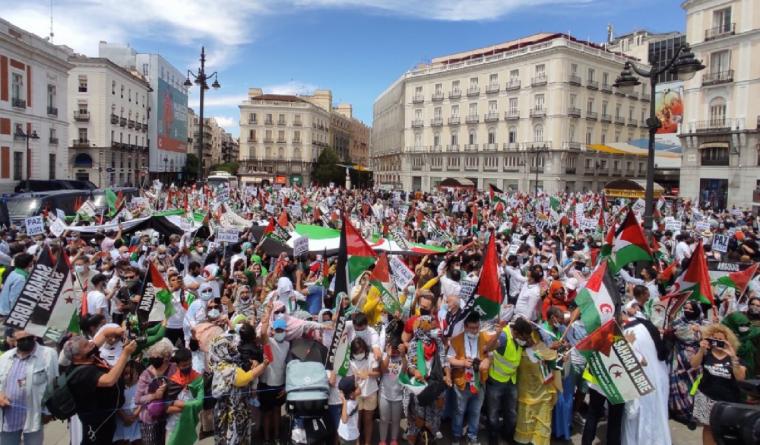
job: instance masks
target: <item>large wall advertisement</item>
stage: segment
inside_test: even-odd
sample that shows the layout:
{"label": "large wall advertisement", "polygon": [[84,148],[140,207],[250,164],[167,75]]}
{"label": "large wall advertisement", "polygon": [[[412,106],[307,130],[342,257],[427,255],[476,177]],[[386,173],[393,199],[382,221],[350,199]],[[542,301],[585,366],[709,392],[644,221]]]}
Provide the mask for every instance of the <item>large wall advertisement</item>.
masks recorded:
{"label": "large wall advertisement", "polygon": [[184,153],[187,149],[187,95],[183,92],[175,88],[162,79],[158,79],[158,86],[157,109],[158,124],[157,131],[158,149]]}
{"label": "large wall advertisement", "polygon": [[682,96],[683,86],[682,82],[672,82],[658,87],[655,98],[655,110],[657,118],[660,120],[661,126],[657,131],[658,134],[664,134],[677,133],[679,124],[683,122],[683,109],[684,109]]}

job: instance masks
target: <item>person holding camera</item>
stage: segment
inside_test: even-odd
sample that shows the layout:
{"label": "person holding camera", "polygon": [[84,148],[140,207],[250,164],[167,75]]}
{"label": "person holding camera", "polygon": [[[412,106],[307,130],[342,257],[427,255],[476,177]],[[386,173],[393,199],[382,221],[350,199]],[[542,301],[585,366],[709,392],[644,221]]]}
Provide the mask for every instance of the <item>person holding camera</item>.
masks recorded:
{"label": "person holding camera", "polygon": [[702,339],[699,345],[699,350],[691,359],[691,367],[702,369],[702,373],[694,400],[693,418],[703,426],[702,440],[704,445],[712,445],[716,443],[710,425],[710,416],[712,409],[716,402],[740,402],[740,391],[736,383],[745,379],[746,369],[740,361],[736,353],[739,343],[736,337],[728,327],[715,323],[702,328]]}
{"label": "person holding camera", "polygon": [[447,356],[451,370],[452,379],[455,386],[456,402],[456,413],[453,419],[452,432],[454,437],[451,444],[459,444],[463,438],[463,426],[467,424],[467,433],[470,443],[477,442],[480,414],[485,395],[485,383],[487,379],[490,362],[485,348],[490,338],[485,331],[481,331],[480,315],[473,310],[464,320],[464,331],[450,339]]}

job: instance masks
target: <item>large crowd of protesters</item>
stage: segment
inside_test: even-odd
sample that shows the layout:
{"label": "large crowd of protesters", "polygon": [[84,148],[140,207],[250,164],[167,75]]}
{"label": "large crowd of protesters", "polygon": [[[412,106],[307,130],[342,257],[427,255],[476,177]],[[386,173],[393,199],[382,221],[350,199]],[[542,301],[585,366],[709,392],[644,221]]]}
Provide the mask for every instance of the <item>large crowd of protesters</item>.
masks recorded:
{"label": "large crowd of protesters", "polygon": [[[297,430],[313,435],[286,410],[288,363],[305,359],[295,344],[307,342],[333,353],[337,325],[347,345],[345,364],[322,362],[329,387],[326,437],[315,443],[366,444],[432,443],[446,436],[453,444],[506,443],[545,445],[580,432],[582,445],[591,445],[604,418],[607,424],[603,444],[671,444],[670,421],[701,427],[703,444],[715,444],[710,424],[711,407],[719,401],[752,403],[735,383],[760,375],[760,280],[753,277],[745,285],[708,284],[711,295],[686,300],[671,316],[660,304],[699,252],[706,260],[734,264],[744,270],[760,261],[759,219],[745,209],[715,210],[682,200],[657,200],[652,227],[642,228],[653,258],[624,265],[612,274],[617,291],[615,317],[655,390],[625,403],[612,404],[575,346],[588,335],[576,303],[595,269],[609,256],[609,234],[631,213],[643,221],[641,199],[615,199],[592,193],[548,195],[459,190],[413,193],[321,187],[258,187],[226,191],[217,202],[216,193],[186,188],[146,191],[140,205],[149,210],[190,207],[205,214],[201,228],[172,234],[157,229],[127,230],[115,222],[99,232],[76,229],[100,224],[97,218],[74,218],[63,234],[27,235],[22,226],[0,229],[0,320],[8,319],[43,253],[66,259],[79,305],[73,313],[71,329],[55,341],[6,323],[0,359],[0,444],[45,444],[45,424],[55,420],[44,401],[62,375],[74,401],[75,414],[65,421],[72,444],[188,444],[210,436],[216,444],[291,443]],[[295,256],[284,239],[264,244],[272,225],[291,235],[300,224],[340,230],[348,223],[372,245],[384,237],[405,248],[387,255],[400,257],[414,277],[403,286],[388,282],[384,288],[399,305],[390,309],[373,282],[374,259],[340,291],[339,253],[326,249]],[[467,282],[478,282],[489,243],[493,243],[501,300],[495,317],[466,309],[462,291]],[[169,295],[164,319],[137,317],[147,280],[157,281],[151,274],[159,273]],[[218,243],[213,226],[221,224],[216,205],[248,222],[236,242]],[[422,392],[412,390],[415,381],[426,385]]]}

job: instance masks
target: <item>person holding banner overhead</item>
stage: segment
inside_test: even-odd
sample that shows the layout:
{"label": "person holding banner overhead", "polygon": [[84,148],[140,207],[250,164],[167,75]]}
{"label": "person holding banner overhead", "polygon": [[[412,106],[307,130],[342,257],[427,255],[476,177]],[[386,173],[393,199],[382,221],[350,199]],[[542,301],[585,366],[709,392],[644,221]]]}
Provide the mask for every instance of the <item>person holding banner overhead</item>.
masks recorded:
{"label": "person holding banner overhead", "polygon": [[14,270],[10,274],[4,281],[0,293],[0,322],[7,318],[16,302],[34,266],[34,257],[27,253],[19,253],[13,259]]}

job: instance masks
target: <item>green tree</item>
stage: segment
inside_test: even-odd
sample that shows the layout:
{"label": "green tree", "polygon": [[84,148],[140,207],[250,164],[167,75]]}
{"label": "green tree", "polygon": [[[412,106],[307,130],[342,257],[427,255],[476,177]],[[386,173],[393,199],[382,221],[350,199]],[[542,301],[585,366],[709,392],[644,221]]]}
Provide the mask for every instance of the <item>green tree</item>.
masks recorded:
{"label": "green tree", "polygon": [[236,162],[229,162],[215,165],[210,168],[210,171],[225,171],[235,176],[240,165]]}
{"label": "green tree", "polygon": [[340,159],[334,149],[328,147],[321,152],[313,168],[312,177],[320,186],[325,186],[332,182],[336,185],[344,185],[345,181],[345,168],[338,165],[340,163]]}
{"label": "green tree", "polygon": [[198,170],[198,158],[196,154],[192,153],[187,153],[186,158],[186,163],[184,167],[184,177],[189,181],[193,181],[197,180]]}

